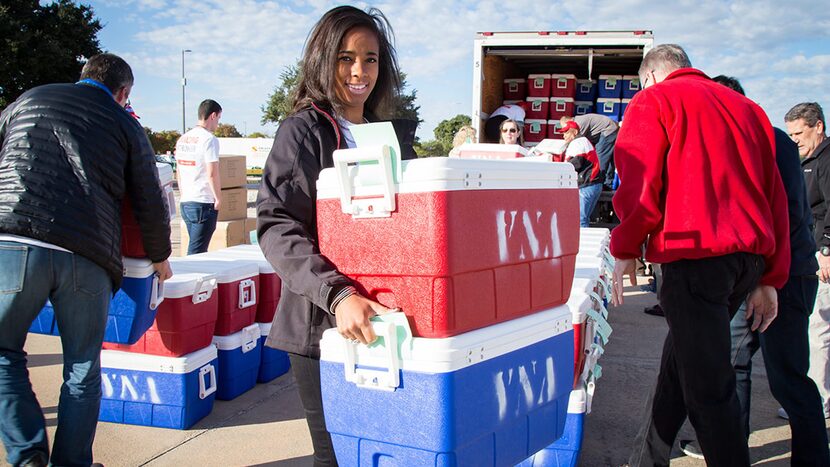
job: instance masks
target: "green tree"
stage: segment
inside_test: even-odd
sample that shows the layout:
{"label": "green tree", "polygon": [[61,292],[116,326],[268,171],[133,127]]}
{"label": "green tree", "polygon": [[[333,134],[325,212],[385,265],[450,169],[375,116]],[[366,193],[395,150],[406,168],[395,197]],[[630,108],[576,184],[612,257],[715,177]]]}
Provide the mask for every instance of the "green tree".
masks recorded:
{"label": "green tree", "polygon": [[175,150],[176,143],[181,135],[177,130],[167,130],[159,132],[153,132],[153,130],[148,127],[144,127],[145,132],[147,135],[156,154],[164,154],[168,152],[173,153]]}
{"label": "green tree", "polygon": [[38,0],[13,0],[0,2],[0,109],[4,108],[27,90],[38,85],[57,82],[72,82],[77,81],[85,59],[101,52],[97,35],[102,27],[90,5],[78,5],[72,0],[58,0],[42,3]]}
{"label": "green tree", "polygon": [[273,137],[265,133],[259,132],[253,132],[246,136],[249,138],[270,138]]}
{"label": "green tree", "polygon": [[471,124],[471,118],[466,115],[459,114],[452,118],[441,121],[434,130],[435,139],[441,146],[443,153],[442,155],[447,155],[452,148],[452,142],[455,135],[459,129],[463,126]]}
{"label": "green tree", "polygon": [[[299,82],[302,71],[302,60],[298,60],[296,64],[285,67],[279,77],[280,83],[274,88],[274,92],[270,95],[266,104],[261,107],[263,114],[261,121],[262,125],[269,122],[278,123],[291,113],[294,90]],[[401,93],[394,104],[393,118],[403,118],[415,120],[420,124],[422,121],[419,117],[420,106],[415,105],[417,90],[406,93],[407,84],[405,73],[400,72]]]}
{"label": "green tree", "polygon": [[445,151],[443,145],[439,142],[435,140],[431,140],[423,142],[419,142],[414,145],[415,152],[419,158],[424,157],[436,157],[447,156],[448,152],[449,151]]}
{"label": "green tree", "polygon": [[214,135],[218,137],[242,137],[242,135],[233,124],[223,124],[218,125],[217,129],[214,131]]}

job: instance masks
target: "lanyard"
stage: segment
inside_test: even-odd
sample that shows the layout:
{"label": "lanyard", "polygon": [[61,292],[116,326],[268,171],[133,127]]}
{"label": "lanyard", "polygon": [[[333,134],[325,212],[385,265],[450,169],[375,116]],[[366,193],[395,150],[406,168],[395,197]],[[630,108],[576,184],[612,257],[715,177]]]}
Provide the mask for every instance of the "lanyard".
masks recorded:
{"label": "lanyard", "polygon": [[87,78],[79,81],[75,84],[86,84],[97,87],[105,91],[112,96],[113,95],[109,88],[102,83],[98,81],[91,79]]}

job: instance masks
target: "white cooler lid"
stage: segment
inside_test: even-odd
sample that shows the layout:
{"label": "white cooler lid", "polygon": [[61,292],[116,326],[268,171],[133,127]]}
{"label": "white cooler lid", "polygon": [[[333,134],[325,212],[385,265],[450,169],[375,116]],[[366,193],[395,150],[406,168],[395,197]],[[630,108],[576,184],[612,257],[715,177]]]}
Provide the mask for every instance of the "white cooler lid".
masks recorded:
{"label": "white cooler lid", "polygon": [[171,165],[166,163],[158,162],[157,161],[156,166],[157,171],[160,181],[161,185],[172,184],[173,180],[173,170]]}
{"label": "white cooler lid", "polygon": [[[204,284],[216,278],[215,274],[209,273],[187,272],[178,272],[164,282],[164,297],[170,299],[180,298],[192,296],[208,285]],[[216,288],[215,283],[213,288]],[[197,288],[201,284],[201,286]]]}
{"label": "white cooler lid", "polygon": [[573,74],[552,74],[551,77],[553,79],[559,79],[563,78],[568,79],[576,79],[576,76]]}
{"label": "white cooler lid", "polygon": [[459,155],[458,157],[465,157],[470,158],[479,155],[484,156],[488,156],[496,154],[504,154],[511,155],[519,154],[522,156],[528,156],[528,150],[517,144],[476,143],[465,143],[457,147]]}
{"label": "white cooler lid", "polygon": [[622,80],[624,76],[620,75],[599,75],[599,79],[602,80]]}
{"label": "white cooler lid", "polygon": [[[447,338],[426,338],[412,337],[406,317],[403,313],[392,313],[373,318],[376,330],[392,323],[399,339],[398,353],[400,368],[407,371],[438,373],[455,371],[483,361],[488,360],[566,332],[572,330],[571,309],[563,305],[526,316]],[[361,366],[389,368],[389,355],[385,346],[375,344],[370,347],[362,344],[349,344],[334,328],[324,331],[320,344],[322,361],[345,362],[346,345],[355,347],[356,361]]]}
{"label": "white cooler lid", "polygon": [[[544,171],[537,166],[519,162],[521,158],[514,160],[495,160],[437,157],[402,161],[402,181],[394,185],[396,193],[410,193],[444,191],[509,189],[534,189],[557,188],[576,189],[576,173],[572,163],[556,162],[545,165]],[[379,165],[348,166],[348,177],[354,188],[353,197],[367,197],[378,194],[382,179]],[[340,199],[340,194],[338,174],[335,168],[328,168],[321,171],[317,183],[318,199]],[[546,125],[545,120],[537,121]],[[526,120],[527,125],[534,120]]]}
{"label": "white cooler lid", "polygon": [[[237,260],[256,264],[260,273],[269,274],[276,273],[273,267],[267,260],[258,245],[239,245],[209,252],[201,254],[207,257],[219,260]],[[237,248],[240,247],[253,247],[253,249],[249,248]]]}
{"label": "white cooler lid", "polygon": [[128,370],[179,374],[190,373],[217,358],[217,348],[212,344],[204,348],[180,357],[167,357],[112,350],[101,350],[101,368],[114,368]]}
{"label": "white cooler lid", "polygon": [[260,335],[264,337],[267,337],[270,332],[272,326],[272,322],[258,322],[260,323],[255,323],[259,326],[260,330]]}
{"label": "white cooler lid", "polygon": [[570,310],[572,322],[577,323],[584,322],[589,310],[592,306],[592,302],[589,296],[584,292],[580,290],[572,289],[570,298],[567,303],[567,308]]}
{"label": "white cooler lid", "polygon": [[140,258],[122,257],[123,271],[123,276],[126,278],[146,278],[153,275],[155,271],[153,267],[153,263],[147,258]]}
{"label": "white cooler lid", "polygon": [[621,103],[621,99],[617,98],[598,98],[597,101],[597,103],[605,103],[609,102],[614,103]]}
{"label": "white cooler lid", "polygon": [[[261,334],[260,328],[258,324],[254,323],[235,333],[225,336],[213,336],[213,342],[220,351],[232,350],[243,347],[243,352],[246,352],[254,348]],[[251,346],[251,342],[255,343]]]}
{"label": "white cooler lid", "polygon": [[208,257],[201,255],[191,255],[183,257],[172,257],[169,259],[174,275],[178,273],[205,273],[214,274],[219,283],[228,283],[253,277],[259,275],[259,268],[256,263],[250,261],[229,259],[219,259]]}

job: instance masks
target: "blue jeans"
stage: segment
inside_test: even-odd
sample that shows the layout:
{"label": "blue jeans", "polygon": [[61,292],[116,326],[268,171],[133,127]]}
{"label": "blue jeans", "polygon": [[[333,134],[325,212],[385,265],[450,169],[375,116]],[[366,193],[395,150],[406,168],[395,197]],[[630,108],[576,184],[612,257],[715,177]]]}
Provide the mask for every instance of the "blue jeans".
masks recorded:
{"label": "blue jeans", "polygon": [[207,252],[211,238],[216,228],[218,216],[218,212],[211,203],[187,202],[180,203],[181,216],[185,223],[189,235],[188,255]]}
{"label": "blue jeans", "polygon": [[752,358],[758,349],[762,350],[771,392],[788,414],[792,433],[792,465],[830,466],[830,456],[821,398],[814,382],[807,374],[810,363],[810,355],[808,339],[808,321],[815,300],[818,283],[817,278],[791,276],[788,282],[778,293],[778,315],[764,333],[750,331],[750,324],[745,318],[745,304],[741,307],[730,323],[732,344],[732,355],[736,378],[736,390],[741,406],[741,422],[749,435]]}
{"label": "blue jeans", "polygon": [[9,463],[16,465],[41,452],[48,459],[49,449],[43,413],[30,384],[24,347],[29,327],[49,298],[53,305],[60,334],[64,359],[63,378],[58,409],[58,423],[51,460],[54,465],[90,465],[92,461],[92,448],[98,417],[101,395],[100,356],[113,284],[105,270],[80,255],[14,242],[0,241],[0,354],[0,435],[5,446]]}
{"label": "blue jeans", "polygon": [[613,189],[615,175],[614,148],[618,131],[615,132],[607,136],[601,136],[597,142],[596,149],[597,155],[600,165],[601,170],[604,175],[603,183],[607,190]]}
{"label": "blue jeans", "polygon": [[602,192],[602,183],[595,183],[595,184],[584,186],[579,188],[580,220],[580,227],[589,227],[590,216],[593,211]]}

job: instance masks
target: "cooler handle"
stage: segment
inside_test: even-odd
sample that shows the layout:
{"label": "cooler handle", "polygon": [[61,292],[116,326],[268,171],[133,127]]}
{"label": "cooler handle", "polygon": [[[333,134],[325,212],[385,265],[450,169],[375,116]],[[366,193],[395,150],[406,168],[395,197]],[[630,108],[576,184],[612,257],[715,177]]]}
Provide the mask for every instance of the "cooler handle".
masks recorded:
{"label": "cooler handle", "polygon": [[252,279],[245,279],[240,282],[239,287],[238,306],[240,309],[257,304],[256,289],[256,282]]}
{"label": "cooler handle", "polygon": [[210,299],[216,286],[217,280],[215,277],[205,281],[203,278],[199,278],[196,282],[192,296],[192,303],[196,304],[204,302]]}
{"label": "cooler handle", "polygon": [[[349,214],[356,218],[390,217],[392,212],[396,209],[395,190],[391,149],[388,145],[338,150],[333,152],[334,166],[337,173],[340,186],[341,209],[343,213]],[[383,200],[379,202],[376,197],[370,197],[359,199],[354,199],[354,188],[352,180],[349,175],[348,164],[351,163],[377,161],[381,170],[382,179],[379,190]]]}
{"label": "cooler handle", "polygon": [[248,352],[256,348],[258,341],[260,337],[259,325],[247,327],[242,331],[244,340],[241,347],[243,354]]}
{"label": "cooler handle", "polygon": [[354,383],[357,387],[387,391],[393,391],[400,386],[400,361],[397,354],[398,340],[396,326],[390,322],[371,322],[376,335],[384,337],[384,344],[387,360],[388,371],[364,369],[358,369],[356,359],[358,345],[344,338],[345,351],[344,368],[346,381]]}
{"label": "cooler handle", "polygon": [[157,274],[153,274],[153,280],[151,286],[151,293],[150,302],[149,306],[151,310],[156,310],[161,303],[163,302],[164,298],[164,289],[163,282],[159,281],[159,277]]}
{"label": "cooler handle", "polygon": [[[216,373],[214,365],[208,364],[199,369],[199,395],[200,399],[204,399],[215,392],[217,391]],[[209,377],[209,384],[206,383],[206,377]]]}

